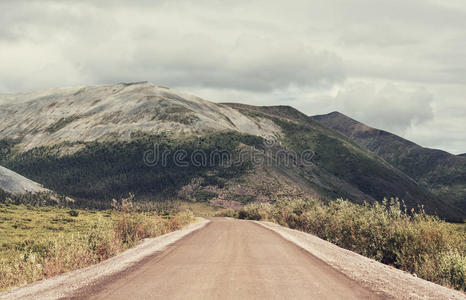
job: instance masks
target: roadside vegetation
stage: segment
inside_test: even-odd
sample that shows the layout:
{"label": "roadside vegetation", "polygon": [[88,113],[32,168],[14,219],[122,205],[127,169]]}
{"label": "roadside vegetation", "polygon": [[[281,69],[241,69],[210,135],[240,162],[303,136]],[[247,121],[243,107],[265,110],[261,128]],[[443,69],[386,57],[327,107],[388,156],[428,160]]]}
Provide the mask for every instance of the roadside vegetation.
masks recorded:
{"label": "roadside vegetation", "polygon": [[263,203],[253,203],[245,206],[238,211],[229,210],[223,211],[221,215],[246,219],[271,221],[295,229],[314,234],[339,246],[384,263],[409,272],[427,280],[463,291],[466,291],[466,232],[459,227],[443,221],[435,217],[425,214],[422,208],[417,211],[407,211],[399,201],[394,199],[380,203],[360,205],[343,200],[332,201],[327,203],[309,199],[278,200],[275,204]]}
{"label": "roadside vegetation", "polygon": [[158,236],[181,228],[196,220],[193,214],[190,210],[174,212],[168,209],[158,212],[137,212],[132,203],[132,197],[113,202],[113,209],[101,211],[52,207],[48,206],[42,207],[0,203],[0,291],[27,284],[34,281],[55,276],[62,273],[94,264],[111,257],[137,244],[143,239]]}

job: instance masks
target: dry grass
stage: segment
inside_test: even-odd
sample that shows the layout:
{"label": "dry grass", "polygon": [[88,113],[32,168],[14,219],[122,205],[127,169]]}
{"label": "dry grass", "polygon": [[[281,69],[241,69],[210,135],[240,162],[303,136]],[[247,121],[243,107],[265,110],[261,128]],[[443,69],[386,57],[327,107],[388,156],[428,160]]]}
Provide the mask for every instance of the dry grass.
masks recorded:
{"label": "dry grass", "polygon": [[314,200],[298,199],[280,201],[274,204],[257,203],[248,205],[237,212],[227,211],[225,215],[235,215],[242,219],[269,220],[296,229],[314,234],[339,246],[415,274],[421,278],[464,291],[466,287],[466,236],[465,232],[435,217],[426,215],[422,210],[408,213],[397,200],[385,201],[381,204],[377,203],[372,205],[357,205],[347,201],[341,200],[334,201],[327,204]]}
{"label": "dry grass", "polygon": [[[195,220],[193,213],[189,211],[181,212],[168,216],[161,216],[155,213],[138,213],[133,211],[130,199],[124,199],[120,203],[114,202],[114,210],[102,212],[93,212],[82,210],[73,211],[56,208],[28,208],[23,206],[1,205],[0,210],[0,216],[4,219],[0,224],[2,228],[2,246],[0,253],[0,291],[27,284],[34,281],[55,276],[62,273],[94,264],[111,257],[135,245],[145,238],[154,237],[179,229]],[[23,238],[17,237],[15,231]],[[50,220],[58,220],[55,224]],[[24,217],[27,213],[26,224]],[[11,223],[16,224],[9,228]]]}

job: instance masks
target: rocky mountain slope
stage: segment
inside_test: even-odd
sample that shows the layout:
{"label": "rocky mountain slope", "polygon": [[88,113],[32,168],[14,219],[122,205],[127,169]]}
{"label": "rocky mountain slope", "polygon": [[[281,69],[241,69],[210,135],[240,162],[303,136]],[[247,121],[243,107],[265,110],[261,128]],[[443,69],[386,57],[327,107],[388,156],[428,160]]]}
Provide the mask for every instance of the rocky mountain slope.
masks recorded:
{"label": "rocky mountain slope", "polygon": [[366,125],[337,112],[324,115],[314,116],[313,118],[322,124],[343,134],[363,147],[383,158],[388,162],[419,182],[440,198],[462,210],[463,213],[466,212],[466,157],[454,155],[440,150],[425,148],[391,133],[373,128]]}
{"label": "rocky mountain slope", "polygon": [[409,176],[348,138],[324,126],[290,107],[258,107],[235,104],[218,104],[148,83],[141,83],[67,88],[14,95],[0,95],[0,111],[0,164],[63,194],[72,196],[83,206],[108,207],[111,199],[124,196],[131,192],[136,194],[139,201],[161,201],[181,198],[192,201],[204,201],[233,206],[255,201],[271,201],[286,197],[311,196],[332,200],[342,196],[358,203],[380,201],[385,197],[398,197],[404,199],[409,208],[424,204],[428,211],[452,220],[462,220],[465,216],[428,191]]}
{"label": "rocky mountain slope", "polygon": [[0,189],[1,189],[9,193],[16,194],[37,193],[42,192],[46,192],[47,190],[39,184],[24,177],[12,171],[0,166]]}
{"label": "rocky mountain slope", "polygon": [[131,84],[124,84],[89,87],[76,87],[56,89],[31,93],[12,95],[0,95],[1,103],[9,102],[0,108],[0,139],[20,140],[20,147],[25,150],[40,146],[49,146],[66,142],[113,141],[113,140],[128,141],[133,133],[156,134],[168,131],[173,136],[199,135],[208,132],[224,130],[235,130],[254,135],[260,136],[278,131],[278,127],[268,120],[264,120],[257,122],[226,106],[218,105],[193,96],[180,93],[146,82]]}
{"label": "rocky mountain slope", "polygon": [[0,203],[24,204],[31,205],[43,205],[50,204],[54,205],[67,202],[66,203],[70,204],[75,201],[67,196],[60,195],[55,192],[45,188],[42,185],[1,166],[0,167]]}

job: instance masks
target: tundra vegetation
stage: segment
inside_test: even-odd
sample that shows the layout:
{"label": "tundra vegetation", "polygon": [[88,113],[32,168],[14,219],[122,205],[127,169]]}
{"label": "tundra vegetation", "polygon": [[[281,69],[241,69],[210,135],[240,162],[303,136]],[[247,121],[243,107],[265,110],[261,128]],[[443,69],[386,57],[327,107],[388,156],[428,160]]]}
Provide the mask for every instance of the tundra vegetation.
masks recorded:
{"label": "tundra vegetation", "polygon": [[45,206],[20,205],[10,204],[6,202],[0,203],[0,291],[27,284],[37,280],[51,277],[69,271],[97,263],[113,256],[137,244],[143,239],[158,236],[181,228],[195,220],[194,214],[188,210],[175,212],[170,209],[160,211],[140,212],[133,206],[132,197],[113,202],[113,208],[106,210],[86,210]]}
{"label": "tundra vegetation", "polygon": [[220,213],[222,215],[236,217],[243,219],[272,221],[284,226],[313,234],[337,245],[365,256],[414,274],[427,280],[463,291],[466,291],[466,233],[463,227],[453,225],[433,216],[428,215],[421,209],[408,211],[398,199],[385,200],[381,203],[359,205],[340,199],[336,201],[326,202],[309,199],[283,199],[272,203],[251,203],[237,211],[227,210]]}

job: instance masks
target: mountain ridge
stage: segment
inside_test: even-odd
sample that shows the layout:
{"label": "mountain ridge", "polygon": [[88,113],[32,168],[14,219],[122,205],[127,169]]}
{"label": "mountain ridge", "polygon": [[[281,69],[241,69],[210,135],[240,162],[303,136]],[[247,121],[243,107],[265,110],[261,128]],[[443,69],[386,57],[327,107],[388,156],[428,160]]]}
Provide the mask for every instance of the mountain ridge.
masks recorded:
{"label": "mountain ridge", "polygon": [[389,132],[371,127],[366,125],[338,112],[333,112],[328,114],[313,116],[312,118],[322,124],[339,132],[358,143],[358,144],[381,157],[391,164],[421,183],[435,194],[446,199],[464,212],[466,208],[466,157],[455,155],[442,150],[426,148]]}
{"label": "mountain ridge", "polygon": [[4,122],[0,128],[0,138],[21,139],[21,144],[27,149],[45,145],[51,145],[65,142],[107,140],[114,140],[116,135],[121,140],[130,140],[130,133],[138,131],[145,133],[155,134],[167,131],[191,135],[213,130],[238,130],[257,135],[264,134],[260,127],[267,127],[267,124],[258,124],[249,120],[228,107],[217,105],[197,97],[178,92],[146,82],[142,83],[63,88],[13,95],[0,95],[11,101],[16,100],[18,104],[4,104],[0,106],[0,119]]}
{"label": "mountain ridge", "polygon": [[[14,95],[8,95],[8,99],[17,99],[19,103],[0,106],[0,164],[43,184],[48,188],[73,197],[85,205],[106,208],[112,199],[135,192],[142,200],[159,201],[180,198],[192,201],[206,201],[223,205],[239,205],[254,201],[275,201],[283,197],[321,197],[329,200],[343,197],[358,203],[380,201],[385,197],[398,197],[405,200],[410,209],[424,204],[428,211],[459,222],[464,216],[426,190],[410,177],[340,133],[327,127],[289,106],[258,107],[249,105],[229,103],[215,103],[149,83],[139,83],[67,88]],[[206,155],[213,155],[219,150],[229,152],[233,158],[248,154],[236,165],[225,166],[216,158],[211,165],[196,167],[190,165],[182,167],[174,162],[176,150],[184,150],[189,157],[200,150]],[[287,158],[288,162],[269,165],[253,163],[256,158],[267,159],[279,154],[301,154],[308,151],[312,152],[312,165],[303,165],[298,157]],[[167,165],[147,166],[142,155],[156,146],[169,153]]]}

